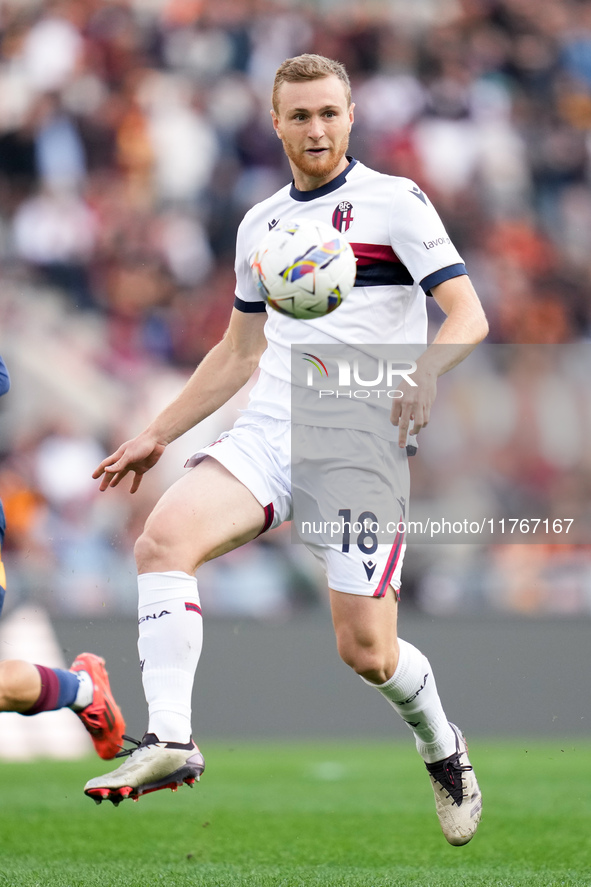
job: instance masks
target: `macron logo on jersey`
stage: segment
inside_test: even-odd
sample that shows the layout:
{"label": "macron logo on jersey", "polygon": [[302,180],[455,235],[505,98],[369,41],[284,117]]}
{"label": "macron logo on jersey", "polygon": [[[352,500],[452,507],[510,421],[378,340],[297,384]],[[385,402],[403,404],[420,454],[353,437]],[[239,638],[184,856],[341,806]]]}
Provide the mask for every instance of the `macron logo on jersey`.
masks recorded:
{"label": "macron logo on jersey", "polygon": [[427,204],[426,197],[420,188],[416,185],[411,189],[409,189],[409,193],[413,194],[419,198],[426,206]]}
{"label": "macron logo on jersey", "polygon": [[269,231],[271,230],[278,224],[279,220],[277,219],[273,219],[272,221],[268,223],[268,227]]}
{"label": "macron logo on jersey", "polygon": [[368,582],[371,581],[373,575],[376,568],[377,564],[370,560],[367,562],[363,562],[363,566],[364,566],[367,577]]}

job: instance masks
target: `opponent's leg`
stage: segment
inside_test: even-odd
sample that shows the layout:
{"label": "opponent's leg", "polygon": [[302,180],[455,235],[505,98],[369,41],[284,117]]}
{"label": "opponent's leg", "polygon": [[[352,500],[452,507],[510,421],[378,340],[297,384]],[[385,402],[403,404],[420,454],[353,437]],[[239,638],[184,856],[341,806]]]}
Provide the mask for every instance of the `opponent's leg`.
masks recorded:
{"label": "opponent's leg", "polygon": [[191,737],[191,692],[202,643],[202,619],[196,579],[192,574],[199,565],[256,537],[265,523],[264,509],[246,487],[219,463],[208,457],[166,492],[149,518],[135,549],[139,575],[139,649],[144,689],[149,708],[148,730],[128,760],[117,770],[88,782],[84,791],[98,802],[107,799],[117,803],[128,796],[136,800],[141,794],[167,787],[175,788],[185,782],[191,786],[204,770],[203,758]]}
{"label": "opponent's leg", "polygon": [[[69,670],[54,669],[20,660],[5,660],[0,662],[0,711],[10,711],[29,716],[45,711],[69,707],[77,714],[90,734],[97,752],[103,759],[112,759],[122,745],[125,722],[111,692],[108,676],[103,659],[91,653],[84,653],[79,655]],[[4,566],[0,558],[0,613],[3,605],[6,585],[6,576]],[[5,530],[5,520],[2,504],[0,500],[0,553]]]}
{"label": "opponent's leg", "polygon": [[417,749],[425,761],[435,794],[437,812],[446,840],[455,845],[467,843],[476,831],[481,814],[481,795],[467,755],[467,745],[459,730],[448,722],[439,697],[430,663],[416,647],[397,637],[397,602],[392,588],[383,599],[330,591],[331,606],[338,648],[341,656],[366,682],[378,689],[409,726],[414,735]]}
{"label": "opponent's leg", "polygon": [[22,660],[5,660],[0,663],[0,711],[12,711],[28,716],[69,707],[77,714],[90,734],[98,754],[105,759],[112,759],[122,746],[125,724],[120,710],[113,697],[103,659],[91,653],[84,653],[79,655],[69,670],[36,665]]}
{"label": "opponent's leg", "polygon": [[[15,712],[22,713],[32,708],[39,698],[42,690],[42,681],[40,672],[34,664],[21,660],[2,660],[0,664],[0,712]],[[74,678],[77,686],[78,681]]]}

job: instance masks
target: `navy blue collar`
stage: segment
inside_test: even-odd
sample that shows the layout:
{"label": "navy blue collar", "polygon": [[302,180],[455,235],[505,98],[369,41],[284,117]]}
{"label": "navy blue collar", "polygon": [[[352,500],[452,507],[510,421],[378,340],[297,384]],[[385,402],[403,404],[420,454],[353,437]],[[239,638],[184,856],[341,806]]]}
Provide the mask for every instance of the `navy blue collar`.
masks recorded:
{"label": "navy blue collar", "polygon": [[324,196],[340,188],[345,182],[348,175],[357,162],[354,158],[347,156],[349,163],[345,170],[335,178],[319,188],[309,191],[302,191],[297,189],[292,181],[290,192],[290,196],[295,200],[302,202],[310,201]]}

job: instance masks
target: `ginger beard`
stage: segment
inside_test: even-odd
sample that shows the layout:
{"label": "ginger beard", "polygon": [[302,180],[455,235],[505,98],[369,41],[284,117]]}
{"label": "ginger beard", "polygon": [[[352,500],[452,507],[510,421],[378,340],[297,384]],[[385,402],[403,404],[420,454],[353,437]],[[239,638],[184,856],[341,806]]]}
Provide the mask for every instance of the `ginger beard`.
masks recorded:
{"label": "ginger beard", "polygon": [[[349,134],[347,131],[336,144],[324,147],[322,153],[316,155],[309,153],[298,144],[289,140],[283,133],[282,140],[283,148],[289,160],[306,176],[323,179],[331,175],[341,162],[343,157],[346,153],[349,143]],[[307,147],[313,151],[312,146]]]}

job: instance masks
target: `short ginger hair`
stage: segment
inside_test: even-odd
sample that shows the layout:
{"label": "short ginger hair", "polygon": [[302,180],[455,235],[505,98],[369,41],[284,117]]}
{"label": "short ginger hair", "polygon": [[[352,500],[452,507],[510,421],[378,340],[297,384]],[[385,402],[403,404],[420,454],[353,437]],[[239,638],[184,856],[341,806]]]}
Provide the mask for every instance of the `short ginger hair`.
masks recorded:
{"label": "short ginger hair", "polygon": [[330,76],[335,75],[341,80],[345,87],[345,92],[348,106],[351,106],[351,87],[349,77],[345,68],[340,62],[315,54],[304,54],[285,60],[278,68],[275,77],[272,94],[272,105],[276,115],[278,111],[278,92],[281,85],[285,82],[298,82],[315,80]]}

